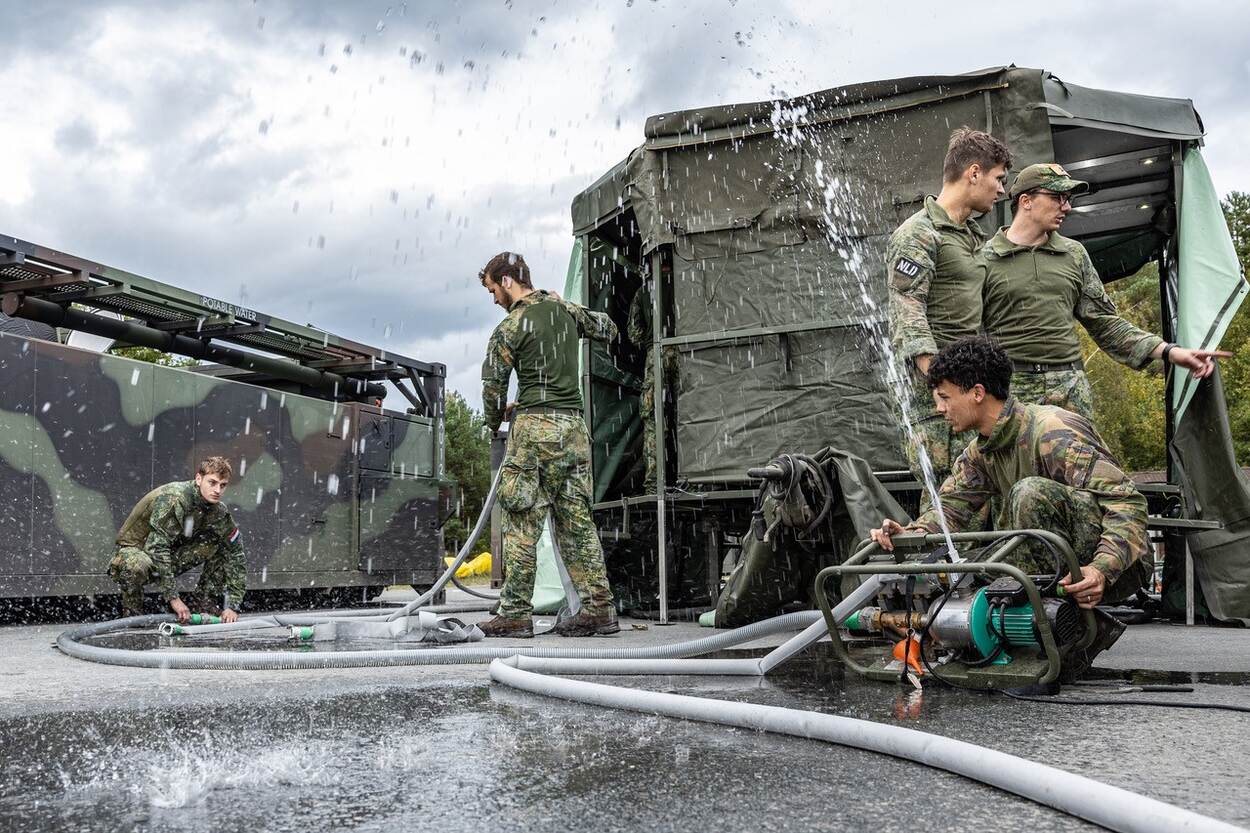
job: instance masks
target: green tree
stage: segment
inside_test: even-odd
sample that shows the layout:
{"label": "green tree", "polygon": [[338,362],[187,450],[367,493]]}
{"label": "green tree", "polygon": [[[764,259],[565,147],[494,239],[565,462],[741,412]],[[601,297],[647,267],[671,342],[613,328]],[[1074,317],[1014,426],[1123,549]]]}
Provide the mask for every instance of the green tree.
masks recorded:
{"label": "green tree", "polygon": [[[443,529],[449,552],[457,551],[471,531],[483,505],[490,483],[490,439],[481,413],[470,408],[458,391],[450,391],[445,400],[445,457],[447,473],[457,481],[459,498],[456,512]],[[475,554],[489,549],[489,525],[471,548],[471,553]]]}
{"label": "green tree", "polygon": [[109,350],[109,354],[169,367],[189,367],[197,364],[196,360],[189,357],[173,355],[149,347],[137,346],[115,347]]}
{"label": "green tree", "polygon": [[[1250,465],[1250,300],[1241,305],[1221,342],[1221,347],[1236,354],[1230,359],[1221,361],[1221,376],[1224,384],[1236,457],[1240,465]],[[1244,277],[1250,270],[1250,193],[1234,191],[1221,203]]]}
{"label": "green tree", "polygon": [[[1155,361],[1144,373],[1131,371],[1102,354],[1081,329],[1083,350],[1095,399],[1095,413],[1100,433],[1128,471],[1162,469],[1166,466],[1164,388],[1161,364]],[[1220,364],[1237,460],[1244,465],[1250,462],[1250,303],[1244,303],[1234,316],[1220,346],[1236,354]],[[1135,275],[1116,281],[1107,288],[1122,316],[1136,325],[1155,333],[1161,332],[1157,264],[1148,264]],[[1244,275],[1250,262],[1250,194],[1232,191],[1221,203]]]}
{"label": "green tree", "polygon": [[[1166,466],[1166,432],[1164,398],[1164,381],[1160,362],[1154,362],[1144,371],[1132,371],[1102,352],[1082,328],[1078,328],[1086,365],[1094,395],[1095,418],[1101,435],[1124,467],[1131,471],[1160,470]],[[1109,284],[1108,291],[1121,315],[1135,325],[1151,332],[1161,332],[1157,265],[1151,262],[1134,275]]]}

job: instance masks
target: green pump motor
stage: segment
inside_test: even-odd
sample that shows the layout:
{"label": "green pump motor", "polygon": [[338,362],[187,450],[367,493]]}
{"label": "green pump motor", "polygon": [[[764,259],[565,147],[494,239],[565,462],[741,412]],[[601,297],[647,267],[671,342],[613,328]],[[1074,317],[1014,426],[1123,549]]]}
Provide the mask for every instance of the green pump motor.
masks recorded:
{"label": "green pump motor", "polygon": [[[985,661],[994,664],[1010,663],[1009,647],[1041,648],[1041,641],[1034,618],[1034,614],[1022,587],[1013,578],[1000,578],[989,585],[962,597],[951,597],[937,610],[928,630],[936,643],[948,648],[972,646]],[[1083,633],[1078,607],[1068,599],[1048,597],[1043,599],[1043,608],[1058,646],[1075,642]]]}

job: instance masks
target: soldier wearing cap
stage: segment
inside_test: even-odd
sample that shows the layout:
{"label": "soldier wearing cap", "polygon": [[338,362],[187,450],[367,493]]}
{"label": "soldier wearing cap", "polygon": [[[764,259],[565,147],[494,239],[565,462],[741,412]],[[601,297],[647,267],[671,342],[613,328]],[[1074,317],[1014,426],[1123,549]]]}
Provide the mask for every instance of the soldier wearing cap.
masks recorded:
{"label": "soldier wearing cap", "polygon": [[955,434],[936,411],[925,379],[929,362],[942,346],[980,331],[984,269],[981,251],[986,235],[972,216],[987,212],[1003,194],[1012,154],[1000,140],[982,131],[963,126],[952,133],[943,165],[943,183],[939,195],[925,197],[923,206],[894,230],[886,250],[889,309],[892,345],[901,378],[901,398],[914,441],[905,436],[904,450],[914,477],[925,482],[917,445],[926,450],[937,485],[950,473],[951,464],[972,438],[971,433]]}
{"label": "soldier wearing cap", "polygon": [[1227,353],[1186,349],[1138,328],[1123,319],[1108,296],[1086,249],[1078,242],[1057,233],[1072,206],[1072,198],[1088,191],[1088,183],[1071,178],[1062,166],[1054,163],[1033,164],[1020,171],[1010,188],[1013,216],[1011,226],[1000,230],[983,248],[986,270],[983,305],[984,328],[1006,351],[1013,365],[1011,389],[1018,400],[1064,407],[1093,420],[1092,393],[1081,359],[1080,344],[1073,325],[1079,320],[1102,351],[1125,365],[1139,369],[1158,358],[1189,370],[1197,378],[1204,378],[1214,370],[1214,358]]}

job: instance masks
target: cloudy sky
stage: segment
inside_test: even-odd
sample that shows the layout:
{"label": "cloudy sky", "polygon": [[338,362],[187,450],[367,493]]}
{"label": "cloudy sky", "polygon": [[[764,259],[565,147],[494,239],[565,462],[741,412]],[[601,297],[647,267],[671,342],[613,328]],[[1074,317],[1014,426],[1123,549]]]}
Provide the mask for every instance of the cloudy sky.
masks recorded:
{"label": "cloudy sky", "polygon": [[954,4],[796,0],[635,0],[428,2],[273,0],[38,2],[0,0],[7,37],[0,55],[0,93],[10,112],[0,133],[0,234],[15,236],[449,367],[449,385],[478,405],[478,370],[487,335],[501,315],[474,277],[487,258],[504,248],[525,252],[539,286],[561,287],[571,244],[570,203],[574,195],[640,143],[646,116],[670,110],[799,94],[852,82],[922,74],[950,74],[1006,63],[1045,68],[1076,84],[1194,100],[1209,132],[1206,155],[1219,190],[1250,190],[1250,96],[1250,7],[1233,2],[1144,2],[985,4],[966,18]]}

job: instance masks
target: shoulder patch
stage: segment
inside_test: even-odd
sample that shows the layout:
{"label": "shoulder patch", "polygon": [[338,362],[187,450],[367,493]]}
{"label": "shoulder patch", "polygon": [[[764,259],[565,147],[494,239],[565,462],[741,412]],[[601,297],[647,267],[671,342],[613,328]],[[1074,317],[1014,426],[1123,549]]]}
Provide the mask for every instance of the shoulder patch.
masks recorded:
{"label": "shoulder patch", "polygon": [[920,273],[922,267],[915,261],[905,256],[900,256],[893,265],[893,270],[910,278],[916,278]]}
{"label": "shoulder patch", "polygon": [[227,538],[229,543],[234,543],[239,539],[240,535],[240,530],[236,525],[229,534]]}

